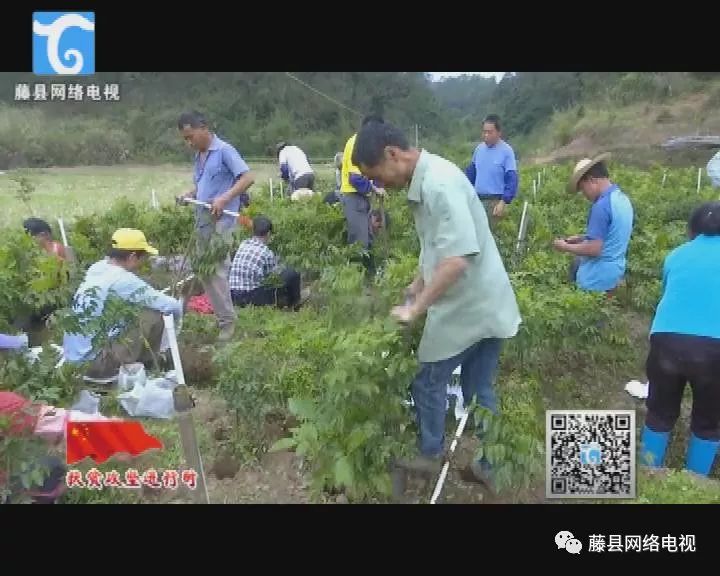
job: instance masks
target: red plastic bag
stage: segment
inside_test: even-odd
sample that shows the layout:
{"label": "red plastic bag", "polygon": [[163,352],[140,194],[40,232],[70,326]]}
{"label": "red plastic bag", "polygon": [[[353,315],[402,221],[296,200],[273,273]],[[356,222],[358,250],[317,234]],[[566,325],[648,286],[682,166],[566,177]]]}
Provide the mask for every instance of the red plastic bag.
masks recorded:
{"label": "red plastic bag", "polygon": [[215,313],[208,297],[206,294],[201,294],[203,295],[191,297],[188,302],[188,310],[201,314],[211,314]]}

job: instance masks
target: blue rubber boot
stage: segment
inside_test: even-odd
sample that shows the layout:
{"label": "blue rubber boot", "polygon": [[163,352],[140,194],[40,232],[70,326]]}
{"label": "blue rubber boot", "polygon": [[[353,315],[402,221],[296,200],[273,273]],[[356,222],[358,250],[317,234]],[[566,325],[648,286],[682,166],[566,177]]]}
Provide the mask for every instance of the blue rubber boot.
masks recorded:
{"label": "blue rubber boot", "polygon": [[640,464],[651,467],[656,468],[662,467],[666,450],[669,442],[669,432],[662,433],[653,431],[646,426],[643,427],[641,441],[642,447],[640,457]]}
{"label": "blue rubber boot", "polygon": [[694,473],[705,476],[709,474],[720,445],[720,441],[706,440],[700,439],[692,433],[688,445],[686,460],[686,468]]}

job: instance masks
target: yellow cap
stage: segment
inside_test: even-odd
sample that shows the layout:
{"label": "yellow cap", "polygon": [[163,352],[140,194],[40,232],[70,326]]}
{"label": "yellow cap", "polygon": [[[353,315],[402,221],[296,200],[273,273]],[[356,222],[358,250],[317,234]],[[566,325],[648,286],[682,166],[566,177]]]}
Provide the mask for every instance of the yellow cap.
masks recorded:
{"label": "yellow cap", "polygon": [[157,255],[159,251],[148,243],[143,232],[136,229],[123,228],[117,230],[112,237],[112,244],[113,248],[124,250],[128,250],[143,251],[152,255]]}

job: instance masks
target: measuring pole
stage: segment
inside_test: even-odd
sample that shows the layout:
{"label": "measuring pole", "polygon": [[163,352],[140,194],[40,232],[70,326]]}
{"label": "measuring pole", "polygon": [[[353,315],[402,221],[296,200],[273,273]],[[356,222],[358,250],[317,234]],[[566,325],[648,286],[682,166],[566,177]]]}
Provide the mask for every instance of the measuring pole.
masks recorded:
{"label": "measuring pole", "polygon": [[[190,198],[183,198],[183,202],[203,207],[209,210],[212,208],[210,203],[203,202]],[[223,210],[223,214],[237,218],[241,215],[237,212],[227,210]]]}
{"label": "measuring pole", "polygon": [[270,198],[272,202],[274,199],[274,195],[272,179],[271,177],[269,180],[269,184]]}
{"label": "measuring pole", "polygon": [[699,194],[701,186],[702,176],[702,168],[698,168],[697,187],[696,193]]}
{"label": "measuring pole", "polygon": [[62,218],[58,218],[57,220],[61,234],[63,244],[66,248],[69,246],[64,225]]}
{"label": "measuring pole", "polygon": [[537,194],[537,184],[535,180],[533,180],[533,195],[535,201]]}
{"label": "measuring pole", "polygon": [[519,229],[518,236],[516,247],[516,252],[520,253],[519,252],[521,247],[522,242],[525,240],[526,230],[528,203],[526,200],[524,203]]}
{"label": "measuring pole", "polygon": [[470,414],[470,410],[467,410],[463,416],[456,430],[456,432],[450,447],[448,457],[442,469],[434,490],[429,504],[436,504],[441,492],[449,470],[451,456],[454,452],[465,428],[468,418]]}
{"label": "measuring pole", "polygon": [[280,197],[284,199],[283,183],[281,179],[279,183],[279,187]]}
{"label": "measuring pole", "polygon": [[175,330],[174,319],[173,315],[164,315],[163,318],[169,342],[178,384],[173,391],[173,399],[186,463],[197,472],[197,484],[196,489],[192,491],[195,502],[209,504],[209,497],[202,459],[200,452],[192,414],[193,403],[189,389],[186,384]]}

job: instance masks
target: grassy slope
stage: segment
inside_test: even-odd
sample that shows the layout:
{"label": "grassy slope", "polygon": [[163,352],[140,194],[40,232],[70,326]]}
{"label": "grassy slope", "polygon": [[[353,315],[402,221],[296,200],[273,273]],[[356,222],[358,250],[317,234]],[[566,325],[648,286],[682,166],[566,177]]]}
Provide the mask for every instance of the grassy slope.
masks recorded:
{"label": "grassy slope", "polygon": [[623,162],[634,162],[693,163],[698,165],[712,156],[708,150],[693,154],[666,153],[657,147],[670,137],[688,135],[720,133],[720,82],[704,85],[701,91],[690,91],[671,98],[661,104],[642,102],[621,106],[615,103],[600,102],[587,104],[556,112],[546,124],[533,132],[522,144],[531,163],[547,163],[572,159],[602,151],[615,151],[623,155]]}

